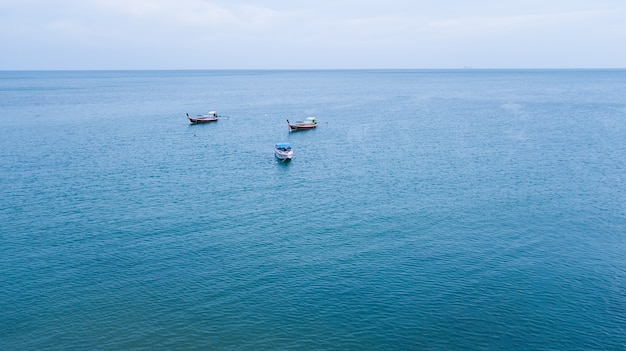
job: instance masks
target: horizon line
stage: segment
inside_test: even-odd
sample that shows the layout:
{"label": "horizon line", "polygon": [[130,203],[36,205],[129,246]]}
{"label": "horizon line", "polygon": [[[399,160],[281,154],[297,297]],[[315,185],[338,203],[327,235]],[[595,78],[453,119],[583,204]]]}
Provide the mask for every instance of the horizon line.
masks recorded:
{"label": "horizon line", "polygon": [[513,71],[517,70],[522,71],[531,71],[560,70],[566,71],[585,70],[626,70],[626,67],[620,67],[600,68],[596,67],[556,68],[517,68],[513,67],[509,68],[501,68],[477,67],[465,66],[467,67],[445,68],[100,68],[78,69],[67,68],[59,69],[0,69],[0,72],[40,72],[63,71],[158,71],[473,71],[497,71],[508,70]]}

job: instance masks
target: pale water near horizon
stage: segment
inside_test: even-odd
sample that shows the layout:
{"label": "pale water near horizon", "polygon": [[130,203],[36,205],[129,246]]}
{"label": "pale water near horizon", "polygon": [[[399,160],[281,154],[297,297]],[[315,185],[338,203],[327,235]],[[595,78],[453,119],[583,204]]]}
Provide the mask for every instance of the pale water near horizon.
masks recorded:
{"label": "pale water near horizon", "polygon": [[[98,71],[0,72],[0,350],[626,350],[626,70],[366,70],[362,71]],[[300,119],[315,115],[320,125],[315,130],[289,133],[285,119]],[[275,162],[273,144],[287,140],[294,149],[294,160],[286,164]],[[206,125],[189,125],[184,114],[204,114],[211,109],[227,117]]]}

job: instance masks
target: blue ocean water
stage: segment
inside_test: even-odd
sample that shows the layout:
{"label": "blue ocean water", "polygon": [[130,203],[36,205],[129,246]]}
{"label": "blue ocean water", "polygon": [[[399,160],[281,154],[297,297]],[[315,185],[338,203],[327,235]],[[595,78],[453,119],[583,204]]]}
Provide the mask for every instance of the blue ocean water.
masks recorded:
{"label": "blue ocean water", "polygon": [[[0,72],[0,350],[625,350],[626,338],[626,70],[359,70],[355,71],[98,71]],[[316,115],[319,125],[315,130],[289,133],[285,119],[294,120]],[[274,142],[289,141],[294,149],[294,161],[279,164],[272,155]],[[202,114],[211,109],[226,117],[208,125],[189,125],[184,114]]]}

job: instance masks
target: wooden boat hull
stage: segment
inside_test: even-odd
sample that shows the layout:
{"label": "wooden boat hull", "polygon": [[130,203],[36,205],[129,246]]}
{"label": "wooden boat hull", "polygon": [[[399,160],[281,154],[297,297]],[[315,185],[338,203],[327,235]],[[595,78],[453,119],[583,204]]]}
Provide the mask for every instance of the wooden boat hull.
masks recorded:
{"label": "wooden boat hull", "polygon": [[292,123],[287,119],[288,126],[290,131],[306,130],[313,129],[317,127],[317,123],[313,116],[312,117],[307,119],[307,120],[311,120],[306,122],[300,121],[295,122],[297,123]]}
{"label": "wooden boat hull", "polygon": [[218,116],[216,114],[210,115],[199,116],[194,118],[195,117],[190,117],[187,113],[187,117],[190,123],[190,124],[194,124],[207,123],[214,122],[218,120]]}
{"label": "wooden boat hull", "polygon": [[194,118],[188,117],[190,124],[195,124],[206,123],[215,122],[219,119],[217,118],[202,118],[204,117],[198,118]]}
{"label": "wooden boat hull", "polygon": [[289,127],[290,131],[306,130],[313,129],[317,127],[317,125],[301,125],[289,124]]}

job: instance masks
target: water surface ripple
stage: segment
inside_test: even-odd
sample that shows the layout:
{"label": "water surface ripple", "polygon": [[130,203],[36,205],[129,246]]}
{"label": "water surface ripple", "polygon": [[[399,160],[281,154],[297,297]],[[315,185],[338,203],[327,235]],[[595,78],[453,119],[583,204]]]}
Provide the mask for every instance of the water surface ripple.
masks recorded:
{"label": "water surface ripple", "polygon": [[[626,100],[626,70],[501,70],[384,71],[144,71],[0,72],[0,349],[5,350],[264,350],[623,350],[626,346]],[[228,116],[213,124],[189,126],[184,116],[213,110]],[[296,154],[290,164],[277,163],[272,154],[274,142],[290,141]],[[315,130],[289,134],[286,121],[316,116],[321,125]]]}

